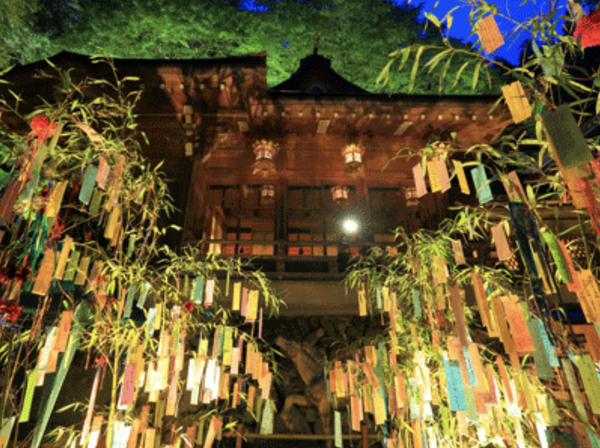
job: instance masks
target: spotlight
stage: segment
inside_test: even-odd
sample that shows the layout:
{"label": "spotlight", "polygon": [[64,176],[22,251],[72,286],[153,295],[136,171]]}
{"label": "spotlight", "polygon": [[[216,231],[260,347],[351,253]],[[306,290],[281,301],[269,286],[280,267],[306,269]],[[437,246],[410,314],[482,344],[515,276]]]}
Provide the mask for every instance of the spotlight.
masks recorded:
{"label": "spotlight", "polygon": [[359,224],[358,223],[355,219],[351,218],[346,218],[343,223],[343,227],[344,231],[348,234],[353,234],[357,232],[359,228]]}

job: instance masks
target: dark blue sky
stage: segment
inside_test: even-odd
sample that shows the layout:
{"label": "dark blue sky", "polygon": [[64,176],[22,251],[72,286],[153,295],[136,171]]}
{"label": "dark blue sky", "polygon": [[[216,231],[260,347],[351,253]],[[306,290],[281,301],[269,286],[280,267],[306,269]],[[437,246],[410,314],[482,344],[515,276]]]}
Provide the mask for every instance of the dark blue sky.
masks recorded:
{"label": "dark blue sky", "polygon": [[[464,1],[458,0],[391,0],[399,4],[409,3],[417,5],[421,2],[424,6],[422,12],[432,12],[439,18],[441,18],[456,5],[461,7],[453,13],[453,24],[449,35],[467,42],[470,30],[468,18],[470,7]],[[514,20],[522,22],[547,10],[549,1],[545,0],[532,0],[521,6],[522,0],[487,0],[498,7],[500,14],[510,16]],[[517,65],[521,46],[524,40],[530,36],[523,32],[520,37],[513,42],[508,42],[497,51],[496,55]],[[514,24],[498,16],[497,21],[502,34],[507,35],[513,29]],[[560,8],[559,14],[567,14],[566,0]],[[247,4],[250,10],[255,0],[246,0]],[[477,36],[470,38],[469,43],[476,42]],[[561,24],[558,29],[562,28]]]}

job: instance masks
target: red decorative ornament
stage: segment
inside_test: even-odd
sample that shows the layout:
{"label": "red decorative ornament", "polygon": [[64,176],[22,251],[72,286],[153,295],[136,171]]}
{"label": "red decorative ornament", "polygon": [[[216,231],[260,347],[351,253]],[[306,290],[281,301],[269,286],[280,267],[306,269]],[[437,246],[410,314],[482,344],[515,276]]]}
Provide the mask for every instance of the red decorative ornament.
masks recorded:
{"label": "red decorative ornament", "polygon": [[192,312],[195,308],[195,303],[189,300],[185,302],[183,307],[186,312]]}
{"label": "red decorative ornament", "polygon": [[583,17],[578,23],[574,31],[574,38],[580,41],[581,47],[585,49],[586,48],[600,45],[600,8]]}
{"label": "red decorative ornament", "polygon": [[0,300],[0,316],[4,316],[5,319],[12,322],[16,321],[19,317],[21,313],[23,307],[18,305],[17,301],[6,301]]}
{"label": "red decorative ornament", "polygon": [[38,115],[33,117],[30,124],[31,130],[30,137],[37,137],[37,144],[39,145],[49,138],[52,137],[56,129],[56,123],[50,121],[46,115]]}

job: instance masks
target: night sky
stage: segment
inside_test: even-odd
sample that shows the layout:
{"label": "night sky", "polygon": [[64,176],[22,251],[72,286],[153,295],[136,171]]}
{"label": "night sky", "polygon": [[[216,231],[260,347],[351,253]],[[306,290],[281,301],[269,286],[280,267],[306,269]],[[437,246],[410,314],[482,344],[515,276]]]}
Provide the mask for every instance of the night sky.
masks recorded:
{"label": "night sky", "polygon": [[[456,5],[461,7],[453,13],[454,20],[449,36],[465,41],[469,38],[470,27],[468,19],[470,8],[464,0],[391,0],[401,5],[408,3],[417,5],[421,2],[424,6],[422,12],[432,12],[439,18],[441,18]],[[532,0],[525,5],[519,6],[524,0],[487,0],[496,5],[500,13],[511,17],[515,20],[524,21],[533,16],[539,15],[540,11],[547,11],[549,1],[543,0]],[[522,43],[531,36],[523,32],[520,37],[513,42],[508,42],[496,52],[496,56],[507,60],[515,65],[519,65],[518,59]],[[514,24],[498,16],[497,22],[502,33],[506,35],[513,29]],[[559,14],[567,14],[566,0],[560,8]],[[254,9],[254,0],[246,0],[246,8]],[[474,43],[478,37],[474,36],[467,42]],[[424,19],[423,13],[420,18]],[[563,28],[560,24],[558,29]]]}

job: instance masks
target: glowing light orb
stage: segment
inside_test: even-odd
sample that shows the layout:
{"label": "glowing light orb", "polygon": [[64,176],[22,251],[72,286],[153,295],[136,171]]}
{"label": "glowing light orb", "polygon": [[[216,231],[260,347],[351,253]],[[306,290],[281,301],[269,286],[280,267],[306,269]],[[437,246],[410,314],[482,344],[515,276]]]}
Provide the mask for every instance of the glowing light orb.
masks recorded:
{"label": "glowing light orb", "polygon": [[354,219],[348,218],[343,223],[343,228],[345,232],[349,234],[353,234],[357,232],[359,228],[358,222]]}

